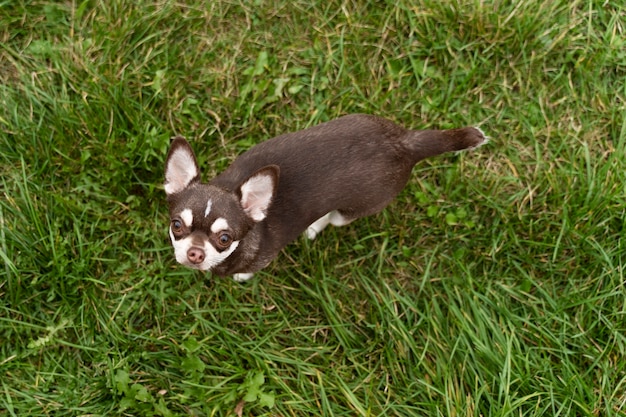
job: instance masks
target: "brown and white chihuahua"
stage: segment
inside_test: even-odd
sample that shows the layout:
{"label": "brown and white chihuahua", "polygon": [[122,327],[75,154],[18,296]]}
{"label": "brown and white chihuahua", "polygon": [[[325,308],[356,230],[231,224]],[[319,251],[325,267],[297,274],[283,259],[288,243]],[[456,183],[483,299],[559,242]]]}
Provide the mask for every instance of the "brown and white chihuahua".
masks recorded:
{"label": "brown and white chihuahua", "polygon": [[311,240],[328,225],[343,226],[358,218],[380,212],[403,188],[409,179],[413,166],[422,159],[448,152],[476,148],[488,140],[480,129],[473,127],[445,130],[407,130],[386,119],[372,115],[352,114],[297,132],[284,134],[256,145],[241,155],[222,173],[207,183],[202,183],[198,163],[189,143],[182,137],[174,138],[166,161],[164,185],[171,219],[169,233],[177,261],[186,266],[201,270],[209,270],[219,276],[233,275],[236,281],[246,281],[271,262],[285,246],[304,232]]}

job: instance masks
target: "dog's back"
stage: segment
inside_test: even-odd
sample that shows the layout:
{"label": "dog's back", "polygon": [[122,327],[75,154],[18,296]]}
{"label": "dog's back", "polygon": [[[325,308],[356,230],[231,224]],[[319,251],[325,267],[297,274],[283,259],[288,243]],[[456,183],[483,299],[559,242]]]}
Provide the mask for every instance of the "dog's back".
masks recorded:
{"label": "dog's back", "polygon": [[300,131],[282,135],[261,143],[238,157],[228,169],[212,180],[210,184],[233,191],[244,181],[260,169],[269,165],[279,166],[280,172],[278,186],[265,220],[259,227],[260,239],[259,256],[263,259],[271,259],[287,244],[296,238],[314,222],[331,212],[338,212],[346,223],[357,218],[380,212],[404,188],[410,176],[413,166],[422,159],[447,152],[473,148],[481,145],[486,139],[480,130],[472,127],[449,130],[430,130],[418,131],[408,130],[386,119],[371,115],[353,114]]}

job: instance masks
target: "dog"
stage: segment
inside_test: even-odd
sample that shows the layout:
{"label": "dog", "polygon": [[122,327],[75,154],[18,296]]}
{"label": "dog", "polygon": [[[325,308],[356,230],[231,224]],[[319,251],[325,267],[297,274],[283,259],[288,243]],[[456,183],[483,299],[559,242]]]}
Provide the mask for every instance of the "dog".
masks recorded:
{"label": "dog", "polygon": [[344,226],[358,218],[378,213],[391,202],[407,183],[414,165],[423,159],[445,153],[476,148],[487,142],[487,136],[477,127],[468,127],[446,130],[409,130],[381,117],[363,114],[352,114],[299,131],[278,136],[256,145],[242,154],[225,170],[207,183],[202,183],[198,162],[189,143],[181,136],[173,137],[165,165],[165,188],[170,214],[169,234],[177,262],[188,267],[213,273],[218,276],[232,275],[236,281],[245,281],[270,263],[285,246],[304,232],[309,239],[314,239],[327,225]]}

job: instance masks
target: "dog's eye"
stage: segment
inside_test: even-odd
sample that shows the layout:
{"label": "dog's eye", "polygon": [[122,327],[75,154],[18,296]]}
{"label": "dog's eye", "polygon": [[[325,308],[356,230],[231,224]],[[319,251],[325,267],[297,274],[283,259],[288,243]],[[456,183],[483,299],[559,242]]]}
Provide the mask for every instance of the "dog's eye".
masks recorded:
{"label": "dog's eye", "polygon": [[171,221],[171,225],[172,231],[174,234],[179,234],[181,233],[183,228],[183,224],[180,220],[176,219],[174,219]]}
{"label": "dog's eye", "polygon": [[218,239],[219,245],[223,247],[228,247],[230,244],[232,240],[232,238],[228,233],[224,232],[223,232],[219,235]]}

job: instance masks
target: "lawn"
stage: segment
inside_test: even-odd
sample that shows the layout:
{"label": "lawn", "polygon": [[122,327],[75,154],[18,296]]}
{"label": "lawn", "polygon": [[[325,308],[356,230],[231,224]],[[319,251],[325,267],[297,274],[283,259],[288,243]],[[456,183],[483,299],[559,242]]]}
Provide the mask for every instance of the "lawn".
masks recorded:
{"label": "lawn", "polygon": [[[620,1],[463,1],[141,0],[83,1],[0,0],[0,416],[626,416],[626,6]],[[168,217],[162,182],[170,136],[186,135],[199,156],[205,180],[221,171],[242,151],[271,137],[355,112],[375,113],[412,128],[482,127],[492,142],[474,152],[441,156],[419,163],[407,188],[384,212],[341,228],[328,228],[315,241],[297,240],[251,281],[243,284],[177,266],[167,237]]]}

